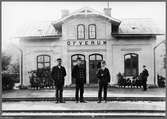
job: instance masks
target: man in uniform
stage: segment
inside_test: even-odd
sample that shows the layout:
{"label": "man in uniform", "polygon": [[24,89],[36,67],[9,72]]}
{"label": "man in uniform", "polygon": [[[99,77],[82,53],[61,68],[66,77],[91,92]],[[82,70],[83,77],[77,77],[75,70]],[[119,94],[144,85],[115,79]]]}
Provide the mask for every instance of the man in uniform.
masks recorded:
{"label": "man in uniform", "polygon": [[107,101],[107,92],[108,84],[110,81],[110,74],[108,68],[106,68],[106,63],[107,62],[103,61],[101,63],[101,68],[98,70],[97,75],[98,80],[99,84],[98,99],[98,103],[101,103],[102,97],[102,89],[104,89],[104,99],[106,103]]}
{"label": "man in uniform", "polygon": [[58,58],[57,61],[58,64],[52,68],[52,73],[51,74],[53,79],[55,83],[56,93],[56,103],[60,102],[61,103],[65,103],[65,101],[63,101],[63,93],[64,81],[65,79],[64,78],[66,75],[66,71],[64,67],[62,65],[62,59],[60,58]]}
{"label": "man in uniform", "polygon": [[[85,69],[82,65],[81,59],[79,56],[77,59],[77,65],[75,66],[74,67],[72,71],[72,78],[76,79],[75,80],[76,88],[75,99],[77,104],[79,100],[81,103],[86,103],[86,101],[85,101],[83,96],[84,90],[84,84],[86,80],[86,73]],[[80,92],[80,100],[79,97],[79,90]]]}
{"label": "man in uniform", "polygon": [[143,65],[143,70],[141,74],[142,76],[141,75],[142,79],[143,89],[145,92],[147,89],[147,78],[149,75],[148,70],[147,70],[145,65]]}

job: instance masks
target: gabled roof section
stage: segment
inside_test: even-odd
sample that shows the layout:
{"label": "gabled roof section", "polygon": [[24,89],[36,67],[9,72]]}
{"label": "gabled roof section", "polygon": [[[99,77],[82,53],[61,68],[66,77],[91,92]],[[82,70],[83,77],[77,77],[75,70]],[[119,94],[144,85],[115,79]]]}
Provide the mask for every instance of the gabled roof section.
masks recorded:
{"label": "gabled roof section", "polygon": [[84,7],[84,8],[78,10],[65,17],[62,18],[52,23],[55,25],[60,24],[61,24],[66,20],[74,16],[81,15],[86,15],[84,16],[89,15],[94,15],[101,16],[109,20],[110,21],[119,25],[121,22],[121,21],[112,17],[108,16],[103,13],[97,11],[93,9],[88,7]]}
{"label": "gabled roof section", "polygon": [[121,19],[121,24],[119,26],[118,33],[111,34],[114,35],[162,35],[164,32],[160,30],[158,26],[154,23],[152,19],[148,18],[128,18],[124,19]]}
{"label": "gabled roof section", "polygon": [[27,23],[17,31],[15,36],[18,37],[43,37],[50,36],[48,37],[52,36],[51,37],[55,36],[59,36],[59,35],[53,26],[50,21],[43,21],[39,22],[35,22]]}

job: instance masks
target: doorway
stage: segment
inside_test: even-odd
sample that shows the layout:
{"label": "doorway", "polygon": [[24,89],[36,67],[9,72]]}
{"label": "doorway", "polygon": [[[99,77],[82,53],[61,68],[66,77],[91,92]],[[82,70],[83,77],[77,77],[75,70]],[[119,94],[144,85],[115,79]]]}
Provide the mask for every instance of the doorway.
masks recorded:
{"label": "doorway", "polygon": [[[86,71],[86,64],[85,55],[81,54],[75,54],[71,56],[71,78],[72,76],[72,70],[73,68],[76,64],[77,58],[80,57],[82,62],[82,65],[81,66],[85,68]],[[75,84],[75,81],[72,77],[72,84]],[[86,81],[85,82],[86,84]]]}
{"label": "doorway", "polygon": [[89,83],[92,84],[97,84],[98,82],[96,75],[98,68],[100,68],[100,64],[103,59],[103,55],[99,54],[92,54],[90,55],[89,56]]}

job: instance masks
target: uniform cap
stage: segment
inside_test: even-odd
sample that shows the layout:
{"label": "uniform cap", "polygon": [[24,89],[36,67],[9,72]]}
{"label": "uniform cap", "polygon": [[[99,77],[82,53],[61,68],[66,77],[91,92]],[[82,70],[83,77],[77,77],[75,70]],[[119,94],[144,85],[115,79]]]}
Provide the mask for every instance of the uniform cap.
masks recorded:
{"label": "uniform cap", "polygon": [[100,62],[103,64],[107,64],[106,63],[104,60]]}
{"label": "uniform cap", "polygon": [[62,59],[61,58],[57,58],[57,61],[62,61]]}

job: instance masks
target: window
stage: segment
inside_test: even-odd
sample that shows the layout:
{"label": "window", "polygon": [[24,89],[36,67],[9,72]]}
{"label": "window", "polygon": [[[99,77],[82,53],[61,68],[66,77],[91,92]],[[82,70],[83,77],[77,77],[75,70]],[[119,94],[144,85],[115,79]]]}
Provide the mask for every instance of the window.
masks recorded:
{"label": "window", "polygon": [[77,27],[77,39],[81,40],[85,39],[85,26],[83,24],[79,24]]}
{"label": "window", "polygon": [[93,54],[89,55],[89,60],[103,60],[103,55],[95,53],[96,54]]}
{"label": "window", "polygon": [[124,57],[124,62],[125,76],[133,76],[138,75],[138,54],[132,53],[128,53],[130,54],[126,54]]}
{"label": "window", "polygon": [[118,29],[118,25],[116,25],[112,24],[112,33],[118,33],[119,27]]}
{"label": "window", "polygon": [[37,69],[48,68],[50,68],[51,63],[51,59],[49,55],[41,55],[37,56]]}
{"label": "window", "polygon": [[96,25],[95,24],[91,24],[88,26],[89,38],[90,39],[96,39]]}
{"label": "window", "polygon": [[80,60],[85,60],[85,56],[81,54],[75,54],[71,56],[72,61],[73,60],[77,60],[78,57],[82,59]]}

